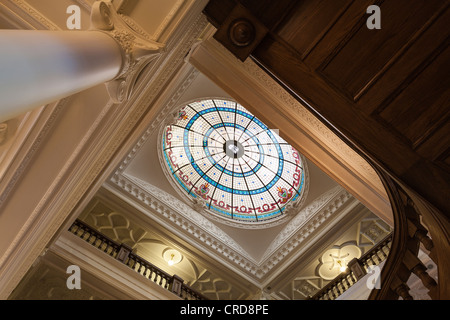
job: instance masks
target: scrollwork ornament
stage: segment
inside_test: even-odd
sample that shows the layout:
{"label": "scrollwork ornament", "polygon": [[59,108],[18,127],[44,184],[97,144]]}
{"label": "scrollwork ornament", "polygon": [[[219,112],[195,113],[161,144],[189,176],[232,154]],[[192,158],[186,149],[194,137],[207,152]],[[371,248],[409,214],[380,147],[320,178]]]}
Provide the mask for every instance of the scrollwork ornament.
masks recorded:
{"label": "scrollwork ornament", "polygon": [[94,30],[106,33],[115,40],[122,50],[123,60],[122,67],[118,75],[110,82],[106,84],[107,89],[110,96],[114,103],[121,103],[129,98],[136,83],[136,80],[140,72],[150,63],[160,56],[164,48],[164,44],[149,40],[131,28],[124,20],[122,15],[118,14],[110,0],[103,0],[94,2],[92,7],[91,18],[91,30]]}

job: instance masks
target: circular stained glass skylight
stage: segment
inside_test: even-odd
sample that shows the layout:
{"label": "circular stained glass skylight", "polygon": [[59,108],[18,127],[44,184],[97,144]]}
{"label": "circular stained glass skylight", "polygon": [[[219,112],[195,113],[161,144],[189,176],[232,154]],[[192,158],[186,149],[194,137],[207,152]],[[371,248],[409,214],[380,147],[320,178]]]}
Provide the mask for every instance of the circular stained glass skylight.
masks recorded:
{"label": "circular stained glass skylight", "polygon": [[218,99],[208,99],[187,104],[178,113],[174,123],[165,127],[162,137],[162,154],[167,171],[181,192],[194,202],[201,205],[202,210],[212,215],[240,225],[257,224],[266,224],[282,218],[286,214],[288,206],[293,206],[303,195],[305,179],[304,161],[298,152],[275,132],[269,128],[241,105],[233,101]]}

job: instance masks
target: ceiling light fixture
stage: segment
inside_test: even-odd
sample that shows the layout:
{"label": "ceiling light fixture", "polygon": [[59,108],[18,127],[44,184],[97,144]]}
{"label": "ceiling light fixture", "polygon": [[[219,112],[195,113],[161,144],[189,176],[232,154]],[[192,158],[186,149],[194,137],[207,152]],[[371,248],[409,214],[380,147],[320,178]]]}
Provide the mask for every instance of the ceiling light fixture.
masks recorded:
{"label": "ceiling light fixture", "polygon": [[163,259],[167,262],[169,266],[172,266],[178,263],[182,260],[183,256],[182,257],[181,253],[176,250],[168,248],[169,249],[164,250],[163,253]]}
{"label": "ceiling light fixture", "polygon": [[347,268],[345,262],[344,263],[340,260],[338,260],[337,263],[338,263],[340,267],[339,271],[340,269],[340,272],[345,272]]}

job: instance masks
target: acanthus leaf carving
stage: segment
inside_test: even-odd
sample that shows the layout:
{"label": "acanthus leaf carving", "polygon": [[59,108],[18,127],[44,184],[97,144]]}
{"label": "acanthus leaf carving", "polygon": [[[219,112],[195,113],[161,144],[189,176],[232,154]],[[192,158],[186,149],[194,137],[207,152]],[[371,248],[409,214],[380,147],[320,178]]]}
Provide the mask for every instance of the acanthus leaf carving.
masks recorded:
{"label": "acanthus leaf carving", "polygon": [[95,30],[103,32],[111,36],[118,44],[121,47],[123,55],[123,62],[121,70],[116,78],[106,83],[107,90],[114,103],[121,103],[127,100],[130,96],[136,83],[138,77],[142,70],[159,57],[163,51],[165,45],[148,39],[139,32],[132,29],[126,22],[121,14],[118,14],[110,0],[97,1],[93,4],[91,14],[91,30]]}

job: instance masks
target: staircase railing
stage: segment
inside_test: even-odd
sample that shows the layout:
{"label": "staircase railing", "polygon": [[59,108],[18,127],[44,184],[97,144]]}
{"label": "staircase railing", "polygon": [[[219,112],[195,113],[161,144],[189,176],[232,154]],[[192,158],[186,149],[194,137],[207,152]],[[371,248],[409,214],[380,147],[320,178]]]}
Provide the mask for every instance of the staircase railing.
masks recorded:
{"label": "staircase railing", "polygon": [[[423,202],[412,193],[404,188],[383,171],[379,171],[379,175],[384,184],[392,206],[394,221],[394,233],[390,253],[381,272],[380,278],[381,288],[372,290],[368,300],[395,300],[401,297],[404,301],[414,299],[407,284],[411,275],[415,274],[422,282],[423,286],[428,289],[428,296],[432,299],[449,299],[450,291],[446,283],[450,279],[448,274],[450,270],[449,261],[449,227],[447,218],[440,213]],[[418,257],[420,247],[424,252],[428,252],[429,257],[435,262],[438,268],[438,278],[440,285],[427,273],[427,268]]]}
{"label": "staircase railing", "polygon": [[95,247],[126,265],[146,278],[186,300],[208,300],[208,298],[186,285],[181,278],[176,275],[171,275],[167,273],[133,252],[131,248],[124,244],[120,244],[114,241],[82,221],[78,219],[69,228],[70,232],[89,243]]}
{"label": "staircase railing", "polygon": [[371,266],[376,266],[385,261],[389,253],[393,235],[392,233],[389,234],[369,250],[358,259],[355,258],[348,263],[348,268],[311,297],[312,300],[333,300],[337,298],[346,291],[370,271]]}

